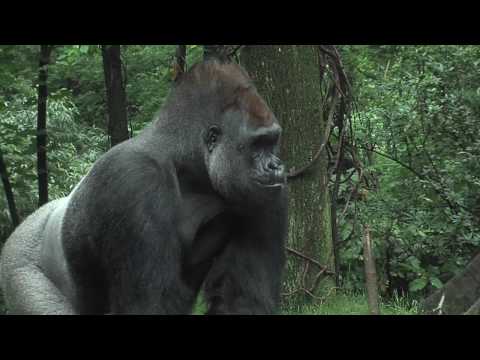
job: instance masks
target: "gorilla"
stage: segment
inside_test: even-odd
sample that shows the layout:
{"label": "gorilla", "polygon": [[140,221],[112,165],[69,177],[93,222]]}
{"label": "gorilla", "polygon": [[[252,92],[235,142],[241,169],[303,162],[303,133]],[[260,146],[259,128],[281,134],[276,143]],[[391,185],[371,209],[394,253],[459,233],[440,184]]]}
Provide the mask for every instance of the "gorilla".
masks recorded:
{"label": "gorilla", "polygon": [[196,64],[176,82],[163,108],[152,123],[138,136],[114,147],[97,160],[89,172],[67,197],[50,202],[25,219],[5,243],[1,259],[1,283],[8,312],[12,314],[188,314],[192,312],[198,294],[202,289],[207,306],[207,314],[271,314],[276,312],[279,304],[282,273],[285,262],[284,248],[287,231],[287,188],[284,166],[279,158],[281,128],[275,116],[257,91],[245,70],[239,65],[212,59]]}

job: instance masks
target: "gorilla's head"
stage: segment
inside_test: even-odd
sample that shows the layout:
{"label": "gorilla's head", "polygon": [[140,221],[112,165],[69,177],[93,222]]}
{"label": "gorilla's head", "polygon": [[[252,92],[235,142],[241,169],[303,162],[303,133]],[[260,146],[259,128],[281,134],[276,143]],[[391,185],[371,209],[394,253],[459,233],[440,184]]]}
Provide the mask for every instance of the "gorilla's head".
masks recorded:
{"label": "gorilla's head", "polygon": [[205,162],[212,186],[223,197],[233,205],[259,205],[268,204],[269,200],[286,186],[286,178],[282,162],[279,158],[279,151],[282,129],[273,113],[259,94],[246,73],[241,67],[235,64],[222,64],[215,62],[210,64],[210,83],[216,93],[219,100],[217,108],[208,122],[203,124],[202,138]]}

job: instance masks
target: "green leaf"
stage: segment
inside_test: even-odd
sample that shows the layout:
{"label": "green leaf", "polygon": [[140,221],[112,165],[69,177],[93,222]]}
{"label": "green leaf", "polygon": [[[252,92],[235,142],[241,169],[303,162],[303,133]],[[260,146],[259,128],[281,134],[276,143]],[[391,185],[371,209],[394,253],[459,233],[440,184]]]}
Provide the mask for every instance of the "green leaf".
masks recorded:
{"label": "green leaf", "polygon": [[409,283],[409,289],[412,293],[413,292],[419,291],[425,288],[428,283],[427,279],[423,278],[418,278],[420,279],[416,279]]}
{"label": "green leaf", "polygon": [[432,286],[438,289],[442,287],[443,285],[442,281],[436,277],[431,277],[430,282]]}
{"label": "green leaf", "polygon": [[89,50],[89,46],[87,45],[81,45],[79,49],[81,54],[87,54]]}
{"label": "green leaf", "polygon": [[410,266],[413,271],[417,271],[421,270],[420,261],[416,257],[412,256],[410,256],[407,260]]}

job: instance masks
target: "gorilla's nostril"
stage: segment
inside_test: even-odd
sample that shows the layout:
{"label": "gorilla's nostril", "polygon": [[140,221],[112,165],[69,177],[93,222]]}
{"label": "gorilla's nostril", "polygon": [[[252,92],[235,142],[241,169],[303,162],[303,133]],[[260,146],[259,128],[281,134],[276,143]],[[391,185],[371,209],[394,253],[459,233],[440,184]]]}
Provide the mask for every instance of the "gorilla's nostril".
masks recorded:
{"label": "gorilla's nostril", "polygon": [[269,162],[267,167],[268,167],[269,170],[276,170],[278,169],[278,165],[277,164],[273,162]]}

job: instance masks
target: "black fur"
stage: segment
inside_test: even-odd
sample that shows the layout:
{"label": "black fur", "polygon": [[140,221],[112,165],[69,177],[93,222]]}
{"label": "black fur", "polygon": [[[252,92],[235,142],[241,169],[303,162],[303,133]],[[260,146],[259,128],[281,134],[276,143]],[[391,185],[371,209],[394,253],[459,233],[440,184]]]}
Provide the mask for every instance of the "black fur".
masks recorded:
{"label": "black fur", "polygon": [[256,91],[244,70],[233,64],[223,64],[211,60],[195,66],[178,81],[158,119],[138,136],[113,148],[96,162],[91,170],[68,197],[48,204],[29,217],[12,235],[4,248],[1,261],[2,284],[9,313],[44,314],[150,313],[161,314],[190,314],[200,288],[204,285],[209,313],[268,314],[275,312],[279,300],[282,269],[284,265],[284,243],[287,231],[287,193],[283,168],[278,156],[281,129],[277,121]]}

